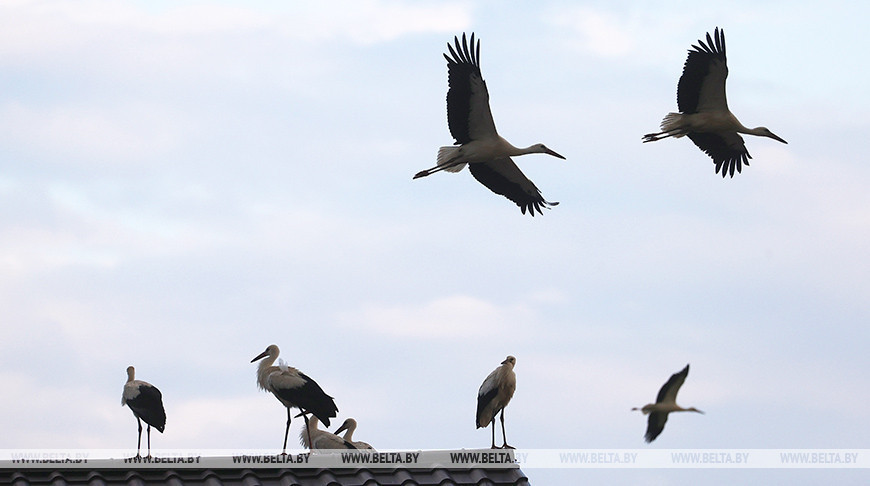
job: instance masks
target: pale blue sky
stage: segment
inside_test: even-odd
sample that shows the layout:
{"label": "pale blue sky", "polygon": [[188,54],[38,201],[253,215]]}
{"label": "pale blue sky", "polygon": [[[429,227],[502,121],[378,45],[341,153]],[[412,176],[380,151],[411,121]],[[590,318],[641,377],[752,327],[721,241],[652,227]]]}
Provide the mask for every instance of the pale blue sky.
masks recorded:
{"label": "pale blue sky", "polygon": [[[868,127],[866,5],[853,2],[666,2],[318,2],[301,9],[292,2],[21,1],[0,3],[0,330],[0,448],[120,448],[133,446],[136,420],[118,404],[128,364],[163,391],[168,415],[166,433],[154,437],[154,448],[279,448],[285,414],[277,400],[257,390],[251,359],[271,343],[335,397],[341,415],[359,420],[358,438],[381,448],[433,449],[486,447],[490,432],[472,427],[477,387],[508,353],[517,357],[518,390],[506,414],[509,443],[525,448],[868,448],[870,371],[868,360],[870,200],[864,142]],[[411,181],[413,173],[433,165],[438,146],[452,143],[446,124],[446,43],[462,31],[477,33],[496,126],[515,146],[543,142],[568,159],[528,155],[516,161],[556,207],[533,220],[462,172]],[[717,25],[725,29],[729,59],[728,105],[746,126],[766,125],[790,144],[746,136],[753,164],[731,180],[714,175],[712,162],[687,140],[640,143],[676,105],[675,88],[688,47]],[[668,483],[745,480],[756,474],[813,484],[822,476],[804,471],[720,471],[710,477],[682,471],[560,471],[561,477],[632,483],[642,476]],[[674,416],[656,443],[644,445],[645,418],[628,410],[653,400],[660,385],[688,362],[693,367],[678,401],[708,413]],[[557,473],[531,470],[530,478],[545,481]],[[860,478],[843,471],[828,471],[839,481]]]}

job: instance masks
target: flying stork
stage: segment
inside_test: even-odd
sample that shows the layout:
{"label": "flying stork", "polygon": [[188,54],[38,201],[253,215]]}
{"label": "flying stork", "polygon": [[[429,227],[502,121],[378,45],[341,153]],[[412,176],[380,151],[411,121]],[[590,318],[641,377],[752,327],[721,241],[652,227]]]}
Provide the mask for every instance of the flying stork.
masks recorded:
{"label": "flying stork", "polygon": [[[306,430],[310,430],[308,426],[309,421],[308,414],[313,414],[328,427],[330,423],[330,418],[336,416],[338,410],[332,398],[324,392],[314,380],[295,368],[284,365],[272,366],[280,352],[277,345],[273,344],[268,346],[264,352],[252,359],[251,363],[263,359],[258,365],[257,374],[257,381],[260,389],[271,392],[287,409],[287,418],[283,449],[282,453],[286,454],[287,439],[291,422],[291,408],[298,408],[306,423]],[[308,443],[312,443],[310,434]]]}
{"label": "flying stork", "polygon": [[347,418],[335,432],[336,435],[343,431],[346,431],[343,437],[345,441],[350,442],[356,449],[365,450],[374,450],[374,448],[368,443],[361,441],[354,441],[352,436],[357,427],[357,423],[355,419],[351,418]]}
{"label": "flying stork", "polygon": [[683,408],[676,404],[676,396],[680,388],[683,384],[689,372],[689,365],[687,364],[685,368],[678,373],[674,373],[666,383],[661,388],[657,396],[656,403],[647,404],[641,408],[632,408],[633,412],[639,410],[645,415],[649,414],[648,425],[644,438],[647,443],[653,442],[663,430],[670,412],[676,412],[689,411],[703,414],[703,412],[693,407]]}
{"label": "flying stork", "polygon": [[147,434],[148,458],[151,458],[150,447],[150,432],[152,425],[162,434],[165,428],[166,418],[165,410],[162,401],[162,394],[156,387],[144,381],[135,379],[135,369],[132,365],[127,370],[127,380],[123,388],[121,402],[122,406],[127,405],[137,419],[138,427],[137,451],[136,458],[141,458],[140,452],[142,427],[141,422],[145,421],[147,425]]}
{"label": "flying stork", "polygon": [[733,178],[735,169],[740,174],[743,164],[749,166],[750,157],[740,133],[769,137],[783,143],[788,143],[765,127],[747,128],[729,111],[726,100],[725,85],[728,73],[724,31],[716,26],[712,39],[708,32],[706,36],[707,44],[702,40],[690,50],[678,85],[677,96],[679,113],[668,113],[661,123],[661,132],[643,135],[643,142],[657,141],[663,138],[688,136],[699,148],[713,159],[716,172],[725,177],[727,172]]}
{"label": "flying stork", "polygon": [[492,449],[496,449],[495,440],[495,416],[501,411],[500,418],[503,434],[503,444],[500,448],[514,448],[506,443],[506,435],[504,427],[504,409],[510,401],[516,389],[516,376],[513,370],[516,363],[516,358],[512,356],[507,356],[500,366],[490,373],[484,381],[478,391],[476,421],[476,429],[492,425]]}
{"label": "flying stork", "polygon": [[475,43],[473,32],[470,39],[470,47],[463,32],[461,45],[458,36],[454,39],[455,48],[448,43],[448,48],[452,57],[444,54],[448,64],[448,78],[449,88],[447,96],[448,125],[456,145],[439,148],[437,159],[437,166],[417,173],[413,179],[424,177],[439,171],[458,172],[467,164],[474,178],[497,194],[503,195],[518,205],[524,215],[528,209],[530,215],[542,214],[541,208],[559,204],[544,200],[539,189],[523,174],[510,157],[533,153],[545,153],[561,159],[565,158],[542,144],[536,144],[526,148],[517,148],[497,134],[489,105],[489,95],[480,70],[480,42]]}
{"label": "flying stork", "polygon": [[319,421],[316,416],[309,419],[306,425],[306,429],[300,433],[300,443],[310,450],[338,449],[353,450],[358,449],[350,441],[327,431],[318,428]]}

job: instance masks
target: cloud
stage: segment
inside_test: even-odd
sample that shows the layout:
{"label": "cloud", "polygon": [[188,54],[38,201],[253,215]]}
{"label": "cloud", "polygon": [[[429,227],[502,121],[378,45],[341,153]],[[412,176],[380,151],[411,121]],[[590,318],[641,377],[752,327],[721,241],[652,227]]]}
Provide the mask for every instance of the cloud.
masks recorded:
{"label": "cloud", "polygon": [[362,326],[376,333],[398,337],[419,339],[438,338],[463,338],[482,337],[503,332],[523,333],[523,329],[533,325],[537,321],[534,312],[525,304],[517,304],[500,307],[484,300],[464,295],[454,295],[433,300],[420,306],[394,306],[368,305],[357,311],[343,314],[338,318],[347,326]]}
{"label": "cloud", "polygon": [[636,45],[629,27],[625,22],[610,13],[599,11],[589,7],[578,7],[563,12],[554,19],[554,23],[571,27],[579,34],[581,46],[584,50],[601,57],[620,57],[630,52]]}

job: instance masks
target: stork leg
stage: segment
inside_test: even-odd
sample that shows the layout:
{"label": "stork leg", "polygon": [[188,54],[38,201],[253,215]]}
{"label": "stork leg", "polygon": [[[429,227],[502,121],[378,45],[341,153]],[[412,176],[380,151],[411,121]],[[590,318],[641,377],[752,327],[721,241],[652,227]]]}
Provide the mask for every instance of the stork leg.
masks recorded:
{"label": "stork leg", "polygon": [[511,446],[506,443],[506,434],[504,426],[504,408],[502,408],[500,416],[500,418],[503,434],[503,444],[502,448],[514,449],[515,448]]}
{"label": "stork leg", "polygon": [[495,429],[496,427],[495,418],[494,415],[491,421],[492,435],[491,449],[495,449],[497,448],[495,444]]}
{"label": "stork leg", "polygon": [[465,161],[460,160],[461,155],[456,155],[451,159],[439,164],[432,168],[425,170],[421,171],[414,175],[413,179],[417,179],[419,178],[428,176],[432,174],[446,169],[450,169],[459,165],[465,164]]}
{"label": "stork leg", "polygon": [[303,417],[305,422],[306,432],[308,437],[309,451],[313,449],[314,448],[311,436],[310,434],[309,421],[308,417],[306,412],[303,412]]}
{"label": "stork leg", "polygon": [[417,173],[412,179],[416,179],[428,176],[439,171],[451,168],[465,162],[454,162],[452,163],[448,163],[434,167],[430,169],[424,170]]}
{"label": "stork leg", "polygon": [[137,448],[137,453],[135,457],[136,459],[141,458],[140,452],[141,444],[141,434],[142,430],[141,419],[137,416],[138,429]]}
{"label": "stork leg", "polygon": [[643,136],[643,143],[660,140],[661,139],[677,135],[680,130],[676,129],[674,130],[666,131],[655,133],[647,134]]}
{"label": "stork leg", "polygon": [[147,427],[147,441],[148,453],[147,458],[151,459],[150,444],[150,432],[151,428],[150,423]]}
{"label": "stork leg", "polygon": [[291,416],[290,409],[291,408],[287,407],[287,420],[286,424],[284,442],[283,444],[282,455],[286,455],[286,447],[288,438],[289,430],[291,423]]}

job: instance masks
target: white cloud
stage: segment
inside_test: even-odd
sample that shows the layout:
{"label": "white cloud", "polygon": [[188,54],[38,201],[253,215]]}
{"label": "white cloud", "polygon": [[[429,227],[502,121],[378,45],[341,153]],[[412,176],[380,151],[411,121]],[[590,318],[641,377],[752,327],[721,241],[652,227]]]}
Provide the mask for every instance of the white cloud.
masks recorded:
{"label": "white cloud", "polygon": [[581,49],[597,56],[606,57],[621,57],[631,52],[637,44],[632,23],[609,12],[601,11],[591,7],[582,6],[561,9],[551,14],[551,22],[557,25],[569,27],[576,32],[579,37],[578,41]]}
{"label": "white cloud", "polygon": [[417,339],[462,337],[466,338],[487,336],[503,333],[523,334],[537,322],[534,313],[528,306],[521,304],[500,307],[484,300],[464,295],[454,295],[433,300],[421,306],[389,306],[368,305],[358,311],[341,314],[340,319],[346,327],[360,326],[380,334]]}

